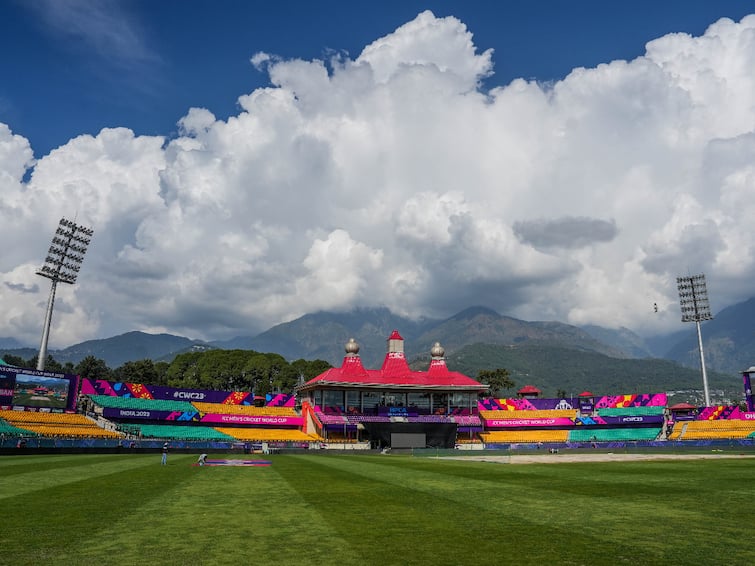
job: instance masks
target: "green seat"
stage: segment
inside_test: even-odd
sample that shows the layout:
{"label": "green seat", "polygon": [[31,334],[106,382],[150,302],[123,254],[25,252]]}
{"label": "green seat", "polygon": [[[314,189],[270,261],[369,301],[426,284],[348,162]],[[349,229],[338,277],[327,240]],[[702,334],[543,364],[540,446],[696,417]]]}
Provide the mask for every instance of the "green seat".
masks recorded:
{"label": "green seat", "polygon": [[37,433],[21,428],[15,426],[1,419],[0,420],[0,433],[9,436],[37,436]]}
{"label": "green seat", "polygon": [[211,427],[195,426],[165,425],[129,425],[138,430],[142,438],[170,438],[178,440],[225,440],[232,441],[236,439]]}
{"label": "green seat", "polygon": [[90,399],[99,406],[105,408],[111,408],[137,410],[154,410],[197,413],[197,409],[189,402],[185,401],[148,399],[129,397],[123,397],[103,395],[89,395]]}
{"label": "green seat", "polygon": [[640,428],[627,428],[599,429],[583,428],[570,431],[569,436],[569,442],[589,442],[594,441],[598,442],[627,441],[655,440],[660,432],[660,427]]}
{"label": "green seat", "polygon": [[605,408],[598,409],[597,413],[600,416],[634,416],[657,415],[663,415],[664,411],[664,406],[639,406],[637,407],[627,407]]}

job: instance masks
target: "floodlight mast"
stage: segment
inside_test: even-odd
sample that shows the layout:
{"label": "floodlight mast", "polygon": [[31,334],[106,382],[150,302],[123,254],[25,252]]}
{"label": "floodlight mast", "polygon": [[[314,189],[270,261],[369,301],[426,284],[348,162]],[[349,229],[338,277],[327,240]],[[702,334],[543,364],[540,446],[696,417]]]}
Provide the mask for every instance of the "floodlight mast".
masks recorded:
{"label": "floodlight mast", "polygon": [[92,236],[93,230],[66,219],[62,218],[54,236],[43,266],[36,273],[51,280],[51,288],[49,296],[37,364],[37,370],[44,371],[47,355],[47,348],[57,284],[58,282],[74,284],[76,279]]}
{"label": "floodlight mast", "polygon": [[700,322],[713,319],[710,309],[704,273],[696,276],[677,277],[677,281],[682,317],[682,322],[695,322],[696,324],[701,370],[703,381],[705,405],[710,407],[710,397],[708,385]]}

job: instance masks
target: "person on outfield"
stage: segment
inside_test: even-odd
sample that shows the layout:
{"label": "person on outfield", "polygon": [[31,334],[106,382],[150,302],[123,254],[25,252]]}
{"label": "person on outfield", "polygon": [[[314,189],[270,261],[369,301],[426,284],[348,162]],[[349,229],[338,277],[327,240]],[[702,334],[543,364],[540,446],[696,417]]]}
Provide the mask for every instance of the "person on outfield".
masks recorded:
{"label": "person on outfield", "polygon": [[206,462],[207,456],[207,454],[203,453],[201,454],[200,455],[198,461],[199,466],[204,466]]}
{"label": "person on outfield", "polygon": [[168,441],[163,444],[162,451],[162,456],[161,465],[166,465],[167,463],[167,458],[169,446],[169,445]]}

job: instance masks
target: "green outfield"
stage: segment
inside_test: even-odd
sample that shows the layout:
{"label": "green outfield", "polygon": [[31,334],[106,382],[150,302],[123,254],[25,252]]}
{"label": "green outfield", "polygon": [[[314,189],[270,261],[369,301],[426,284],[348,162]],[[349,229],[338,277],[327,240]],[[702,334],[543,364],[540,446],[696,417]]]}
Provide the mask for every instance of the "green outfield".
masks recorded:
{"label": "green outfield", "polygon": [[56,396],[53,394],[45,394],[45,395],[30,393],[16,393],[13,398],[13,404],[34,407],[57,408],[64,409],[67,405],[67,398],[65,397]]}
{"label": "green outfield", "polygon": [[167,466],[161,466],[159,454],[0,456],[0,501],[4,512],[0,533],[0,564],[122,565],[129,564],[421,565],[574,564],[751,564],[755,556],[752,511],[755,489],[755,459],[733,459],[615,463],[505,464],[392,455],[320,454],[270,456],[270,467],[194,467],[195,455],[171,454]]}

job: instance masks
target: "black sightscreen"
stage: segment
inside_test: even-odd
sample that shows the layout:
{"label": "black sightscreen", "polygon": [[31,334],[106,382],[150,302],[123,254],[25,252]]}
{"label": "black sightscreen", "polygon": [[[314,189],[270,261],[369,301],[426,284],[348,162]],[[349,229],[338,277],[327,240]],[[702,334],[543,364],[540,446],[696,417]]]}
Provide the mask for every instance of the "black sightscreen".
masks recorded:
{"label": "black sightscreen", "polygon": [[[425,447],[440,448],[455,448],[457,425],[453,423],[417,423],[395,422],[364,422],[363,425],[371,440],[375,446],[401,448],[405,446],[392,445],[393,435],[425,435]],[[410,446],[418,449],[421,446]]]}

